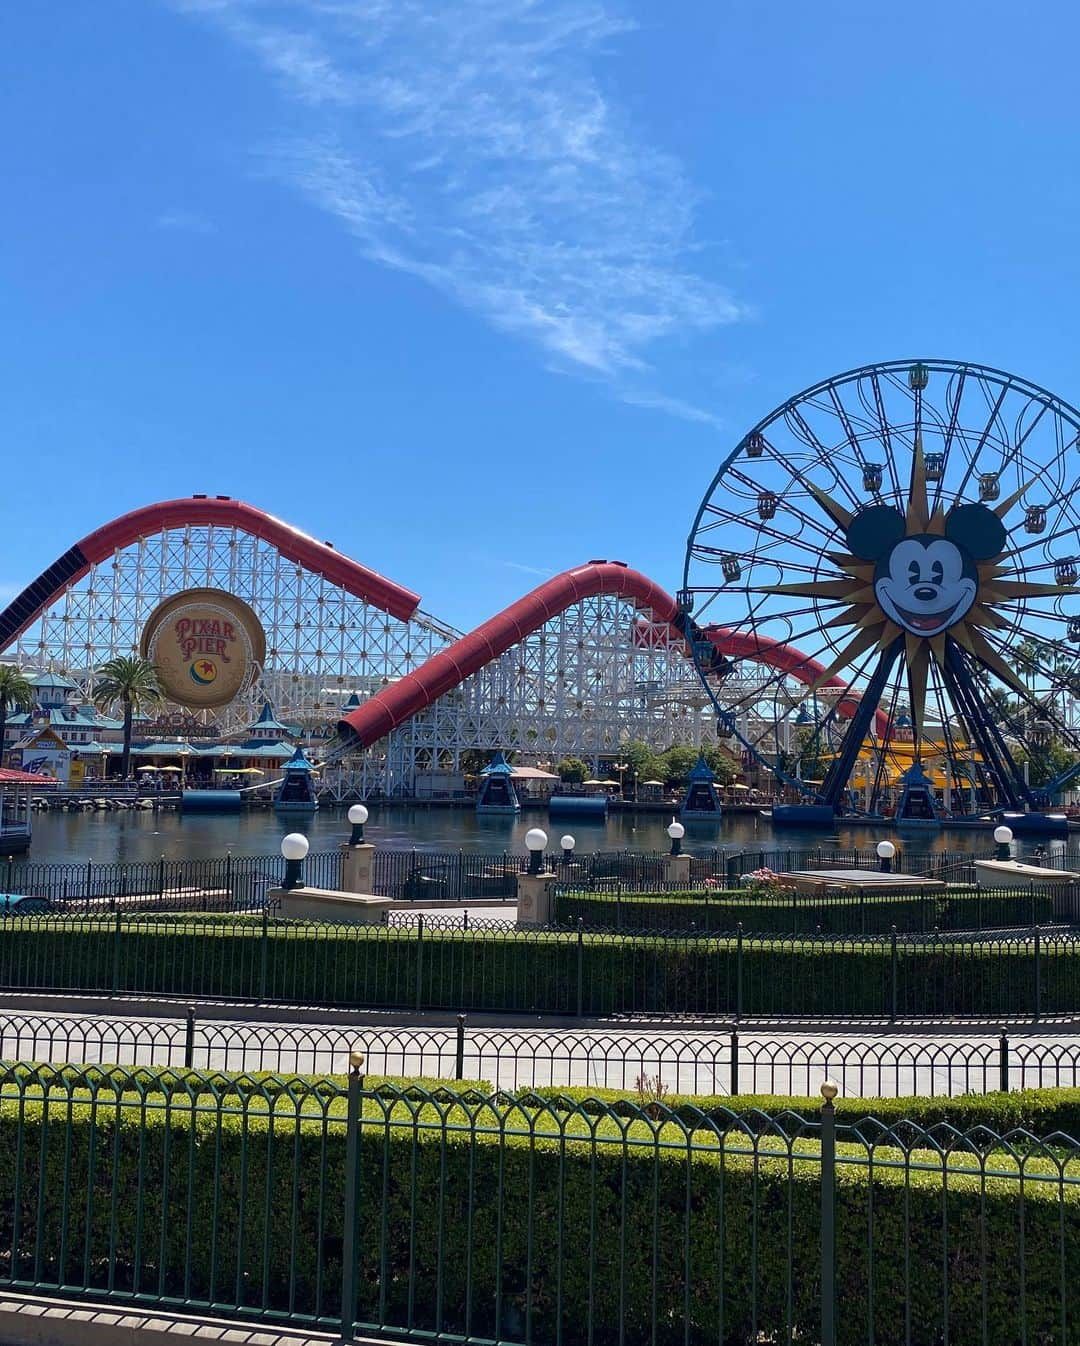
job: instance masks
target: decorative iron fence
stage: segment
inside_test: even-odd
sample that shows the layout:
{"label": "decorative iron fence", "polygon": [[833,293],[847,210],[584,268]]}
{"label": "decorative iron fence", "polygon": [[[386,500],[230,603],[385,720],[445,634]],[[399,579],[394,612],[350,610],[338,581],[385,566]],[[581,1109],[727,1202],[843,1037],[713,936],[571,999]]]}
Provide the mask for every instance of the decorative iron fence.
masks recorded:
{"label": "decorative iron fence", "polygon": [[1034,1036],[1006,1031],[961,1039],[911,1036],[770,1035],[728,1026],[719,1031],[668,1027],[662,1030],[545,1028],[532,1030],[474,1027],[463,1013],[448,1027],[384,1027],[307,1025],[227,1021],[203,1017],[191,1006],[183,1019],[144,1020],[110,1016],[49,1016],[28,1013],[0,1016],[0,1060],[52,1064],[149,1066],[324,1076],[340,1072],[350,1050],[363,1050],[370,1075],[449,1080],[484,1080],[500,1091],[547,1087],[633,1090],[641,1078],[655,1078],[673,1095],[707,1096],[738,1095],[809,1096],[826,1076],[838,1081],[842,1096],[874,1098],[953,1097],[1002,1091],[1080,1086],[1080,1041],[1073,1034]]}
{"label": "decorative iron fence", "polygon": [[[76,864],[43,864],[11,858],[0,860],[0,892],[37,898],[68,909],[93,911],[119,903],[135,909],[258,910],[267,889],[283,877],[283,863],[279,856],[226,856],[214,859],[150,861],[132,864],[104,864],[90,860]],[[508,853],[435,852],[415,849],[402,851],[376,850],[373,856],[372,883],[374,894],[409,901],[470,901],[514,898],[516,876],[527,868],[527,856]],[[827,868],[877,870],[880,863],[875,852],[818,847],[794,850],[714,849],[691,853],[689,883],[677,885],[680,891],[738,887],[743,877],[758,869],[786,870]],[[566,888],[581,892],[665,891],[675,887],[666,880],[665,854],[659,852],[603,851],[566,858],[561,851],[547,855],[546,864]],[[893,864],[897,872],[956,882],[973,882],[975,856],[967,852],[898,852]],[[340,849],[308,855],[305,865],[306,881],[313,886],[334,888],[340,884]],[[1049,867],[1080,869],[1080,855],[1059,851],[1039,859]]]}
{"label": "decorative iron fence", "polygon": [[477,925],[468,930],[418,915],[414,926],[344,926],[275,919],[264,909],[259,915],[131,914],[119,908],[108,916],[7,915],[0,926],[0,983],[9,989],[222,998],[378,1008],[480,1010],[601,1016],[616,1014],[888,1019],[924,1016],[1039,1017],[1080,1012],[1080,935],[1042,928],[1011,934],[904,934],[845,936],[622,932]]}
{"label": "decorative iron fence", "polygon": [[[34,906],[27,898],[64,913],[96,915],[120,909],[131,911],[257,911],[263,908],[267,889],[281,883],[285,862],[279,857],[226,855],[222,858],[177,861],[168,859],[126,864],[105,864],[89,860],[81,864],[0,862],[0,874],[6,906],[19,899],[24,910]],[[307,882],[316,887],[340,887],[341,858],[339,849],[323,853],[310,853],[305,862]]]}
{"label": "decorative iron fence", "polygon": [[839,1118],[826,1090],[820,1109],[749,1114],[668,1108],[660,1098],[615,1108],[596,1102],[505,1100],[480,1093],[368,1087],[355,1067],[345,1088],[330,1080],[230,1080],[0,1067],[0,1209],[0,1284],[40,1294],[327,1329],[349,1342],[363,1336],[604,1346],[631,1341],[680,1346],[689,1341],[858,1343],[1075,1341],[1080,1312],[1080,1280],[1075,1276],[1080,1145],[1067,1135],[945,1126]]}

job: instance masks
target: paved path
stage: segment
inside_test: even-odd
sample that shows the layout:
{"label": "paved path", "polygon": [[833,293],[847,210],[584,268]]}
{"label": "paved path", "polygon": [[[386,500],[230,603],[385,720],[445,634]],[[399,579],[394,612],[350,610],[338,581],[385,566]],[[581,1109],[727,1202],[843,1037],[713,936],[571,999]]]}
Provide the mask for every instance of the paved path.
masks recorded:
{"label": "paved path", "polygon": [[[998,1089],[1001,1075],[1000,1038],[995,1030],[959,1025],[860,1030],[808,1026],[740,1028],[736,1043],[729,1028],[665,1024],[497,1025],[489,1019],[465,1024],[460,1037],[456,1024],[368,1014],[350,1023],[256,1019],[210,1017],[210,1006],[197,1008],[190,1041],[190,1058],[195,1068],[343,1074],[350,1049],[366,1052],[368,1073],[431,1077],[481,1079],[503,1089],[539,1086],[633,1089],[639,1077],[659,1079],[671,1093],[728,1094],[736,1080],[739,1093],[815,1094],[822,1079],[831,1074],[846,1096],[895,1096],[981,1092]],[[96,1014],[17,1009],[8,1002],[0,1018],[0,1056],[9,1061],[184,1065],[188,1042],[182,1007],[161,1007],[151,1012]],[[1057,1025],[1039,1032],[1026,1027],[1009,1029],[1006,1066],[1010,1088],[1080,1084],[1080,1036]]]}

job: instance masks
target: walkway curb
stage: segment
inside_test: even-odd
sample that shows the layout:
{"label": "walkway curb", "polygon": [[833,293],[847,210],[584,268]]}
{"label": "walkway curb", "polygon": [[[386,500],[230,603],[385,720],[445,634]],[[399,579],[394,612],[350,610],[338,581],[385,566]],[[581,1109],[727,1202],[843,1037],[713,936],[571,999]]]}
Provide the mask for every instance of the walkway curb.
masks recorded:
{"label": "walkway curb", "polygon": [[[1029,1015],[964,1018],[935,1017],[899,1019],[788,1018],[776,1017],[733,1019],[729,1017],[628,1015],[601,1017],[513,1012],[467,1011],[469,1031],[506,1030],[524,1032],[548,1029],[566,1032],[672,1033],[714,1035],[736,1031],[743,1033],[903,1036],[987,1036],[1007,1027],[1012,1034],[1038,1036],[1080,1032],[1080,1015],[1044,1016],[1037,1023]],[[195,1007],[197,1020],[302,1027],[349,1028],[372,1032],[404,1028],[456,1029],[457,1011],[362,1008],[353,1009],[297,1003],[212,1000],[138,995],[92,996],[75,993],[48,993],[0,991],[0,1016],[24,1013],[58,1017],[101,1016],[124,1020],[184,1020],[188,1005]]]}
{"label": "walkway curb", "polygon": [[4,1346],[180,1346],[184,1343],[213,1343],[217,1346],[339,1346],[341,1338],[335,1335],[227,1319],[178,1314],[157,1310],[148,1311],[9,1293],[0,1294],[0,1343]]}

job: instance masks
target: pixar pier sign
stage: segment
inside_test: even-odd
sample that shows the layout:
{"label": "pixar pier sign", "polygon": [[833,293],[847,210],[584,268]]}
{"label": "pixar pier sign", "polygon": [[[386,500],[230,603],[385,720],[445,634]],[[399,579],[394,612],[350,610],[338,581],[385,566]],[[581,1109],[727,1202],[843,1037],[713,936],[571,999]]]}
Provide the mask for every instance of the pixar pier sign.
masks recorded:
{"label": "pixar pier sign", "polygon": [[226,592],[210,589],[192,589],[175,595],[158,606],[145,624],[139,650],[156,665],[161,686],[170,701],[192,709],[216,708],[227,704],[245,687],[265,656],[265,636],[260,622],[250,606]]}

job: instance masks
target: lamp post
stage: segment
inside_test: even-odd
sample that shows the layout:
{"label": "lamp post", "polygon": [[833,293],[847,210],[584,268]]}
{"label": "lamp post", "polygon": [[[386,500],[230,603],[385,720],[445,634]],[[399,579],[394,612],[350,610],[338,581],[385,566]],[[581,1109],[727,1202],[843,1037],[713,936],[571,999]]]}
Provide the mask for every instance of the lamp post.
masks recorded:
{"label": "lamp post", "polygon": [[685,834],[685,827],[673,817],[666,830],[671,842],[670,855],[675,856],[682,854],[682,839]]}
{"label": "lamp post", "polygon": [[369,812],[365,805],[359,803],[351,806],[348,811],[348,819],[352,827],[349,844],[353,846],[364,844],[364,825],[368,819]]}
{"label": "lamp post", "polygon": [[301,833],[291,833],[282,838],[280,850],[287,864],[282,888],[287,891],[304,886],[302,866],[309,849],[308,839]]}
{"label": "lamp post", "polygon": [[876,845],[876,851],[879,861],[880,873],[892,873],[892,862],[896,853],[896,846],[888,840],[883,840]]}
{"label": "lamp post", "polygon": [[525,836],[525,844],[529,852],[529,861],[527,873],[531,875],[539,875],[541,871],[542,859],[548,840],[547,834],[540,828],[529,829]]}
{"label": "lamp post", "polygon": [[1005,862],[1011,858],[1010,846],[1013,839],[1013,831],[1007,826],[1002,825],[995,828],[993,835],[997,848],[995,859]]}
{"label": "lamp post", "polygon": [[573,835],[568,834],[561,837],[560,842],[563,852],[563,861],[568,864],[573,860],[576,841]]}

